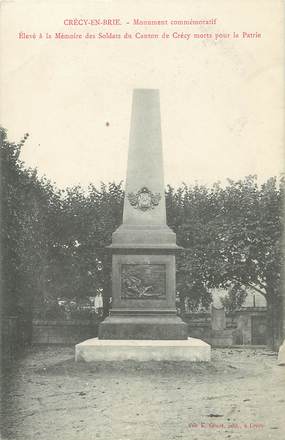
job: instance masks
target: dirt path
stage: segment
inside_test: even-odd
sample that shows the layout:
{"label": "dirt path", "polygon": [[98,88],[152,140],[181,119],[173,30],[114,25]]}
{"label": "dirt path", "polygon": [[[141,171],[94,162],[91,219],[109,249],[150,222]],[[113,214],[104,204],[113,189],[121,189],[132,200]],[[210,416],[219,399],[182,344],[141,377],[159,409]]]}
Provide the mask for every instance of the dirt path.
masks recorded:
{"label": "dirt path", "polygon": [[206,439],[210,440],[237,439],[265,440],[269,439],[280,440],[285,437],[285,367],[276,366],[276,355],[264,349],[213,349],[211,364],[164,362],[138,363],[132,362],[84,364],[74,362],[74,348],[50,347],[34,349],[7,371],[3,379],[2,432],[3,440],[150,440]]}

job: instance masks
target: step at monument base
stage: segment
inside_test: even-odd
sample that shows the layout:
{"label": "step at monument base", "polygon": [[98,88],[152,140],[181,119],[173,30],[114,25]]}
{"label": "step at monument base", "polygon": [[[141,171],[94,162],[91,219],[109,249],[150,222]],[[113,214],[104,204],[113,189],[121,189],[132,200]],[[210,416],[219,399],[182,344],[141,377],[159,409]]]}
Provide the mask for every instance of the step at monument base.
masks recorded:
{"label": "step at monument base", "polygon": [[161,315],[158,314],[153,316],[111,316],[106,318],[99,326],[99,333],[98,335],[100,339],[133,340],[186,340],[188,337],[188,331],[187,324],[182,319],[175,315],[174,316],[161,314]]}
{"label": "step at monument base", "polygon": [[199,362],[209,362],[211,359],[211,349],[210,345],[201,340],[193,338],[189,338],[186,340],[111,340],[92,338],[80,343],[75,346],[75,361],[91,362],[108,361],[121,361],[130,360],[142,362],[147,361],[176,361]]}

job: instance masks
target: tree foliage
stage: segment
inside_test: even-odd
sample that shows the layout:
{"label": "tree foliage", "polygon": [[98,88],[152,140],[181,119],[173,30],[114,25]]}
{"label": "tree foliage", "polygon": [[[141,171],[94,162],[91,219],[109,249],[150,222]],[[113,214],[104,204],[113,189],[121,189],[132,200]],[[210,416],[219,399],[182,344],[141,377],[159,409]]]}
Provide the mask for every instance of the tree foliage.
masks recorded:
{"label": "tree foliage", "polygon": [[249,176],[243,180],[235,181],[229,180],[225,187],[215,183],[211,188],[197,185],[190,187],[184,185],[176,191],[169,187],[166,193],[169,225],[175,230],[179,244],[184,247],[185,251],[178,260],[178,288],[183,296],[190,295],[193,310],[199,303],[203,305],[211,300],[209,288],[214,287],[230,288],[230,294],[227,300],[227,306],[232,308],[241,304],[244,297],[242,290],[250,288],[264,295],[268,306],[268,325],[271,345],[280,337],[281,307],[281,274],[284,261],[282,247],[284,183],[284,179],[270,178],[258,187],[256,176]]}
{"label": "tree foliage", "polygon": [[[103,289],[106,302],[111,292],[110,281],[111,271],[110,252],[105,249],[110,244],[112,232],[121,224],[124,194],[121,183],[103,184],[98,188],[91,184],[86,190],[77,186],[60,190],[46,178],[39,178],[36,171],[25,168],[19,157],[27,135],[18,145],[7,141],[6,131],[1,129],[1,183],[2,195],[1,230],[2,286],[5,293],[4,302],[8,313],[16,313],[17,309],[31,311],[34,300],[49,296],[70,298],[94,296],[97,289]],[[281,296],[281,269],[283,262],[281,243],[283,227],[282,202],[285,182],[281,179],[271,178],[259,186],[255,176],[250,176],[242,180],[236,181],[229,180],[227,185],[215,184],[211,186],[182,184],[177,190],[168,185],[166,191],[167,223],[176,232],[178,244],[184,248],[177,256],[177,290],[182,300],[188,296],[193,311],[202,306],[206,307],[211,301],[211,288],[218,287],[228,288],[230,293],[226,301],[228,308],[240,305],[244,297],[242,293],[248,287],[265,295],[270,312],[271,327],[277,333],[274,322],[279,322],[279,315]]]}
{"label": "tree foliage", "polygon": [[27,169],[19,159],[20,152],[28,135],[27,133],[19,144],[9,143],[5,130],[1,129],[1,256],[1,275],[3,298],[3,305],[5,312],[14,315],[20,312],[30,313],[33,299],[38,293],[44,290],[48,282],[47,270],[51,256],[51,250],[53,239],[53,232],[54,216],[58,203],[58,190],[45,178],[39,179],[36,170]]}

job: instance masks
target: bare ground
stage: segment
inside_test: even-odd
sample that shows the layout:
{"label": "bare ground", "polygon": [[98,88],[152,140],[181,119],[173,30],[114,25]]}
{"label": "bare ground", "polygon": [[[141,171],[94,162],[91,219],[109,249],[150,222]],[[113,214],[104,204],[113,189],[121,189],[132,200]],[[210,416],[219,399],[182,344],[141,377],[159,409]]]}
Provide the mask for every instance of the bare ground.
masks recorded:
{"label": "bare ground", "polygon": [[285,367],[277,366],[275,354],[265,349],[212,349],[212,363],[162,362],[135,363],[131,361],[112,363],[99,363],[87,364],[74,362],[74,349],[69,347],[47,347],[32,349],[3,374],[2,382],[2,440],[41,440],[198,440],[249,439],[253,440],[268,439],[280,440],[285,437]]}

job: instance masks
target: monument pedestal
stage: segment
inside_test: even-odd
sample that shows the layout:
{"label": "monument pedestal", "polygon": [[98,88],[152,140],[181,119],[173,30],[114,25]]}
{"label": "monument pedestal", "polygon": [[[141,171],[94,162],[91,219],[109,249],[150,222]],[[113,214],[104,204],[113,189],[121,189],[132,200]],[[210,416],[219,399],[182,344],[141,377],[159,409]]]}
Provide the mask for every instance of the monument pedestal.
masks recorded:
{"label": "monument pedestal", "polygon": [[142,362],[147,361],[176,361],[199,362],[210,362],[211,350],[210,345],[198,339],[190,338],[183,340],[104,340],[95,338],[85,341],[75,346],[75,360],[87,362],[110,361],[123,361],[130,360]]}
{"label": "monument pedestal", "polygon": [[160,118],[159,90],[134,90],[128,159],[127,174],[122,224],[113,234],[110,248],[112,252],[112,308],[109,316],[99,325],[99,339],[92,339],[76,345],[76,360],[94,361],[99,360],[165,360],[210,361],[210,346],[199,340],[188,338],[187,325],[176,314],[175,252],[180,249],[176,243],[176,234],[166,225],[166,214]]}
{"label": "monument pedestal", "polygon": [[99,326],[99,339],[114,339],[121,340],[125,339],[138,340],[142,339],[149,340],[186,340],[188,336],[187,328],[187,324],[182,321],[179,317],[174,315],[170,316],[162,313],[161,315],[158,314],[150,316],[139,314],[138,316],[131,314],[115,316],[111,316],[105,319]]}
{"label": "monument pedestal", "polygon": [[187,325],[176,315],[175,300],[175,257],[173,249],[149,248],[117,248],[112,245],[112,283],[113,301],[110,316],[99,325],[99,339],[128,339],[137,340],[141,339],[184,340],[188,338]]}

